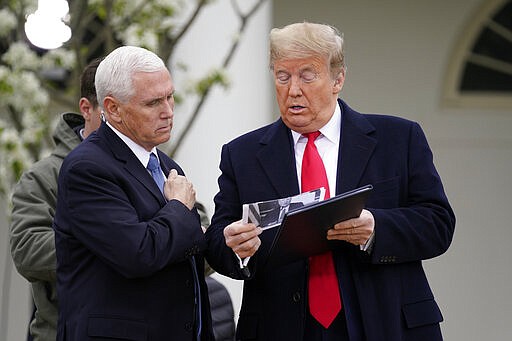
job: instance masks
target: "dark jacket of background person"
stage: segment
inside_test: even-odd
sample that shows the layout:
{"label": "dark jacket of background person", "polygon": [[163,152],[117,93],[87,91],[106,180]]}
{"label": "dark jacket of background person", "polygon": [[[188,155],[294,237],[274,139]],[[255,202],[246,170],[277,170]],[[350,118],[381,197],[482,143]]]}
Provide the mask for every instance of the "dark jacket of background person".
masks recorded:
{"label": "dark jacket of background person", "polygon": [[33,298],[37,311],[30,325],[30,331],[35,340],[55,340],[58,314],[57,309],[58,304],[56,286],[56,261],[54,235],[52,224],[55,213],[57,194],[57,179],[60,167],[66,155],[82,141],[74,129],[85,124],[82,115],[71,113],[66,113],[61,115],[57,126],[53,134],[53,138],[56,145],[50,156],[37,162],[27,171],[23,175],[14,189],[12,200],[13,206],[11,220],[10,241],[12,258],[18,272],[30,282]]}
{"label": "dark jacket of background person", "polygon": [[208,286],[210,304],[211,308],[213,329],[215,338],[216,341],[231,341],[235,340],[235,330],[234,311],[231,299],[227,290],[224,285],[210,276],[206,277],[206,282]]}
{"label": "dark jacket of background person", "polygon": [[[427,341],[441,339],[439,323],[443,318],[426,278],[421,261],[443,254],[451,243],[454,231],[455,218],[446,196],[439,176],[433,164],[433,157],[423,132],[418,124],[398,117],[362,114],[351,109],[345,102],[338,100],[342,115],[342,131],[337,173],[337,185],[333,194],[338,194],[371,183],[374,188],[365,205],[375,218],[375,237],[372,252],[361,251],[360,246],[333,240],[333,252],[351,340],[380,341],[384,340]],[[291,196],[299,193],[291,132],[280,119],[274,123],[239,137],[223,146],[220,165],[219,192],[215,198],[215,212],[206,234],[209,244],[207,259],[211,266],[220,273],[234,278],[245,279],[241,311],[237,326],[237,340],[303,340],[307,308],[307,259],[276,268],[264,268],[265,262],[276,228],[261,232],[261,246],[249,263],[251,278],[245,277],[231,248],[226,245],[222,230],[229,224],[242,218],[242,204]]]}

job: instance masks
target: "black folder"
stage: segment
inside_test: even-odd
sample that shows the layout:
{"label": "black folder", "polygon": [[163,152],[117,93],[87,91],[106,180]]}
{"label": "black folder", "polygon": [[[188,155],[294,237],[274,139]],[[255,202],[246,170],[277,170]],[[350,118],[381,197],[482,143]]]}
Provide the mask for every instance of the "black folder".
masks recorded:
{"label": "black folder", "polygon": [[368,195],[372,189],[372,185],[366,185],[319,202],[309,205],[287,212],[283,221],[280,225],[272,243],[266,265],[266,267],[276,267],[328,251],[333,243],[327,240],[327,230],[339,222],[353,218],[358,217],[365,206],[365,202]]}

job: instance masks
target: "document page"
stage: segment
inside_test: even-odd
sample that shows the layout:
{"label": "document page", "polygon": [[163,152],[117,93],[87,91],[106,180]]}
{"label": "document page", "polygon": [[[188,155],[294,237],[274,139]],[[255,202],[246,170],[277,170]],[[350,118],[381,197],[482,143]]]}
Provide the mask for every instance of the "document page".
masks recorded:
{"label": "document page", "polygon": [[324,200],[325,196],[325,187],[320,188],[289,197],[271,200],[252,203],[243,205],[243,212],[242,219],[243,223],[253,223],[262,228],[263,230],[279,226],[282,222],[286,213],[305,206]]}

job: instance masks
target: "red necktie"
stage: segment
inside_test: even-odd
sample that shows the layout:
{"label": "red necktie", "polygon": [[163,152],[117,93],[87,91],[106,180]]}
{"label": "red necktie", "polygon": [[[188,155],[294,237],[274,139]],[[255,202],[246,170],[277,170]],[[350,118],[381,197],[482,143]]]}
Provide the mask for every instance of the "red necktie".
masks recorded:
{"label": "red necktie", "polygon": [[[330,252],[310,257],[309,262],[310,263],[308,284],[309,306],[311,315],[321,324],[327,329],[342,308],[337,276],[335,270],[332,252]],[[305,192],[322,187],[326,189],[325,197],[330,198],[329,187],[325,169],[321,158],[314,143],[315,139],[321,134],[317,131],[303,135],[308,138],[303,157],[301,177],[302,188],[302,192]]]}

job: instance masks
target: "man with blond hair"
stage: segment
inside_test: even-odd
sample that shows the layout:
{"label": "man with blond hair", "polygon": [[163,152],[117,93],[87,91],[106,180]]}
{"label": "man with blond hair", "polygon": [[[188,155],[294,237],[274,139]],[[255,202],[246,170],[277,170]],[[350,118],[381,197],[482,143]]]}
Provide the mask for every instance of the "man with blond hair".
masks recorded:
{"label": "man with blond hair", "polygon": [[[223,146],[220,165],[219,191],[215,198],[215,212],[206,234],[209,244],[207,260],[215,270],[230,277],[245,280],[241,311],[237,326],[237,340],[304,340],[429,341],[442,340],[439,324],[442,316],[423,271],[422,261],[443,254],[450,245],[454,232],[455,218],[434,165],[432,154],[422,130],[417,123],[397,117],[356,112],[338,97],[345,81],[346,72],[342,37],[335,28],[327,25],[302,22],[271,30],[270,38],[270,62],[281,116],[276,122],[241,136]],[[374,186],[359,217],[336,223],[324,234],[330,246],[330,251],[276,267],[266,265],[268,254],[278,228],[264,230],[252,223],[244,224],[241,219],[243,204],[288,197],[316,188],[325,187],[327,198],[367,184]]]}

